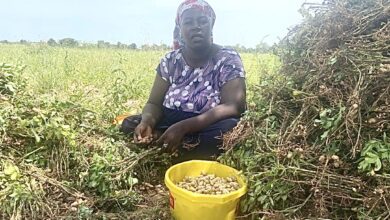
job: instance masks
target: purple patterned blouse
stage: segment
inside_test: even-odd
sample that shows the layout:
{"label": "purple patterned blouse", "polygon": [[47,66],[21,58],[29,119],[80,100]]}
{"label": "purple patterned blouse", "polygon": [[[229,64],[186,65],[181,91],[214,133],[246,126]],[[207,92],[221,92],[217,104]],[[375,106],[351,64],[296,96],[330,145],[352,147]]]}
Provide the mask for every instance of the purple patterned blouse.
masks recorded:
{"label": "purple patterned blouse", "polygon": [[158,66],[156,70],[163,80],[167,81],[170,85],[165,97],[163,104],[167,108],[179,110],[187,112],[201,113],[205,112],[219,104],[221,99],[220,94],[222,86],[227,82],[236,78],[245,78],[245,73],[241,59],[239,55],[235,50],[228,48],[221,48],[204,66],[197,68],[190,67],[183,58],[181,49],[180,49],[167,53]]}

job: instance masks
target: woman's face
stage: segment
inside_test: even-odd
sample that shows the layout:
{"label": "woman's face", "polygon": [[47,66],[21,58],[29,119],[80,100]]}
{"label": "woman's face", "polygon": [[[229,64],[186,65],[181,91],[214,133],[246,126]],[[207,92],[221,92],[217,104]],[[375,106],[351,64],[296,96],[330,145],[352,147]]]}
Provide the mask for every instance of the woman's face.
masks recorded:
{"label": "woman's face", "polygon": [[211,44],[212,25],[210,20],[201,10],[197,9],[188,9],[183,13],[180,26],[181,30],[181,35],[186,47],[197,50],[206,48],[210,46]]}

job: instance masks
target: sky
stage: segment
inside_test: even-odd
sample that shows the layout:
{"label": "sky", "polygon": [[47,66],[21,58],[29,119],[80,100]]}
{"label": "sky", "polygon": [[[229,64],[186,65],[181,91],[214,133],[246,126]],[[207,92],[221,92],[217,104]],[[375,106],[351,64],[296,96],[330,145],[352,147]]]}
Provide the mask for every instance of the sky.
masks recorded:
{"label": "sky", "polygon": [[[64,0],[0,0],[0,40],[17,41],[21,40],[36,41],[47,40],[51,38],[57,40],[68,37],[85,42],[95,42],[102,40],[114,43],[119,42],[129,44],[134,42],[138,45],[147,44],[163,44],[172,45],[172,35],[177,7],[181,0]],[[215,43],[223,45],[234,45],[238,44],[248,47],[254,47],[262,41],[271,44],[275,43],[286,35],[289,29],[300,22],[302,18],[298,11],[301,6],[306,0],[207,0],[215,11],[217,17],[213,32]]]}

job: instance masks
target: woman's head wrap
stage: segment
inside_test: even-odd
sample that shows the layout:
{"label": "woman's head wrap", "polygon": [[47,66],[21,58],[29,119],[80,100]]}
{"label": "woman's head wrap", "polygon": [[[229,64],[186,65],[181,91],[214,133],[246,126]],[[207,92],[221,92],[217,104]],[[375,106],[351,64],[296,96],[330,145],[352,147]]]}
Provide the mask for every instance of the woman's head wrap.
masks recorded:
{"label": "woman's head wrap", "polygon": [[212,8],[206,1],[202,0],[187,0],[182,3],[179,6],[177,10],[177,14],[176,16],[174,33],[173,48],[174,50],[178,49],[183,46],[183,41],[181,37],[181,32],[180,27],[182,16],[184,12],[185,11],[189,9],[196,8],[201,10],[209,19],[212,26],[213,28],[216,18],[216,16],[214,11]]}

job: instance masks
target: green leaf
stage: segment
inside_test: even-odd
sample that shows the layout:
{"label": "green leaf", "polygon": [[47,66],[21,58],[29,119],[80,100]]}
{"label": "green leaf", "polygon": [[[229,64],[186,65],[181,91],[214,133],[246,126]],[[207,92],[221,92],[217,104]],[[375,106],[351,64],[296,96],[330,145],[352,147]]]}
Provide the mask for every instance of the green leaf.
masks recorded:
{"label": "green leaf", "polygon": [[359,163],[358,169],[362,171],[368,170],[367,169],[367,168],[369,164],[365,163],[365,161],[363,161]]}
{"label": "green leaf", "polygon": [[368,152],[372,150],[373,146],[374,145],[366,144],[364,148],[361,153],[361,156],[365,156]]}
{"label": "green leaf", "polygon": [[3,174],[10,175],[11,175],[15,172],[17,172],[15,168],[15,166],[11,165],[7,165],[9,166],[5,166],[5,168],[3,172],[5,173]]}
{"label": "green leaf", "polygon": [[35,131],[33,128],[32,130],[31,130],[35,138],[36,143],[39,143],[41,140],[39,136]]}
{"label": "green leaf", "polygon": [[292,93],[293,96],[298,96],[302,94],[304,94],[304,92],[296,90],[295,89]]}
{"label": "green leaf", "polygon": [[329,63],[330,65],[334,65],[337,61],[337,57],[332,57],[329,61]]}
{"label": "green leaf", "polygon": [[345,107],[340,107],[339,114],[338,112],[337,117],[335,121],[334,120],[334,125],[337,125],[335,126],[339,125],[340,121],[341,122],[343,112],[345,111]]}
{"label": "green leaf", "polygon": [[324,109],[321,113],[320,111],[320,118],[323,118],[327,116],[327,114],[329,111],[327,108],[325,111]]}
{"label": "green leaf", "polygon": [[261,204],[264,204],[264,202],[267,197],[266,195],[263,195],[259,197],[258,200]]}
{"label": "green leaf", "polygon": [[99,184],[95,181],[90,181],[92,182],[89,182],[88,186],[94,188]]}
{"label": "green leaf", "polygon": [[11,84],[6,84],[5,87],[6,89],[13,93],[15,92],[15,89],[13,85]]}
{"label": "green leaf", "polygon": [[321,140],[325,140],[323,139],[327,138],[329,131],[325,131],[321,136]]}
{"label": "green leaf", "polygon": [[128,182],[131,186],[137,184],[139,182],[137,178],[134,178],[130,176],[129,175]]}
{"label": "green leaf", "polygon": [[374,171],[379,171],[381,169],[382,165],[381,161],[378,157],[377,160],[375,162],[375,166]]}
{"label": "green leaf", "polygon": [[371,158],[376,159],[380,157],[376,154],[372,152],[367,152],[366,156]]}
{"label": "green leaf", "polygon": [[15,192],[13,192],[13,193],[9,195],[9,197],[14,198],[18,196],[19,195]]}
{"label": "green leaf", "polygon": [[10,179],[13,180],[17,180],[19,176],[19,173],[17,172],[15,172],[11,174]]}
{"label": "green leaf", "polygon": [[332,127],[333,125],[332,121],[326,121],[326,123],[322,126],[326,129],[328,129]]}

